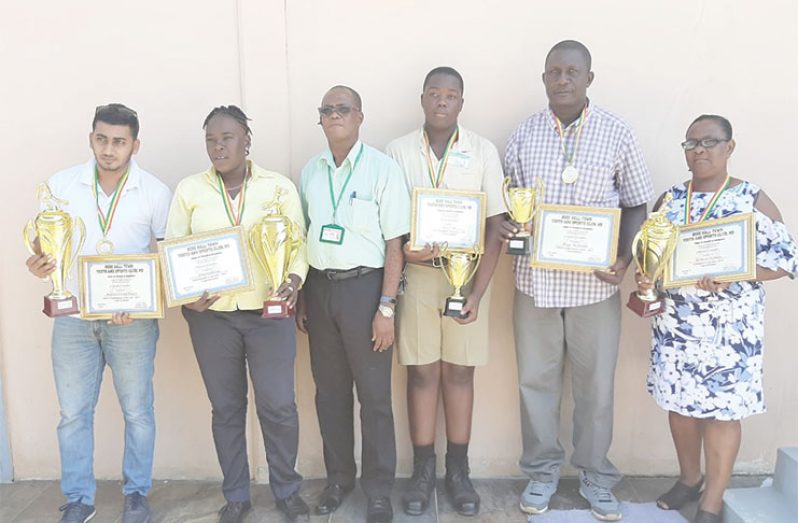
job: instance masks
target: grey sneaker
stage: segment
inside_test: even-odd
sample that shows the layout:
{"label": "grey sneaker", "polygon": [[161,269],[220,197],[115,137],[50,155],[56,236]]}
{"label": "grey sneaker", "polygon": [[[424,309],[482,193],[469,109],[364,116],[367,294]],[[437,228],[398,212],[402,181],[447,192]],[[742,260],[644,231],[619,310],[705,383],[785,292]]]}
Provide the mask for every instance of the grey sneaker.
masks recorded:
{"label": "grey sneaker", "polygon": [[64,512],[59,523],[85,523],[92,519],[97,514],[94,506],[86,505],[80,502],[71,502],[59,507],[59,511]]}
{"label": "grey sneaker", "polygon": [[521,496],[520,505],[520,509],[524,512],[530,514],[542,514],[548,510],[551,497],[557,491],[558,481],[545,482],[534,480],[529,481]]}
{"label": "grey sneaker", "polygon": [[595,484],[589,481],[584,473],[580,473],[579,494],[589,502],[593,516],[602,521],[619,521],[622,517],[619,502],[610,489]]}
{"label": "grey sneaker", "polygon": [[150,516],[150,508],[146,497],[137,492],[132,493],[132,494],[125,496],[125,500],[123,512],[123,523],[148,523]]}

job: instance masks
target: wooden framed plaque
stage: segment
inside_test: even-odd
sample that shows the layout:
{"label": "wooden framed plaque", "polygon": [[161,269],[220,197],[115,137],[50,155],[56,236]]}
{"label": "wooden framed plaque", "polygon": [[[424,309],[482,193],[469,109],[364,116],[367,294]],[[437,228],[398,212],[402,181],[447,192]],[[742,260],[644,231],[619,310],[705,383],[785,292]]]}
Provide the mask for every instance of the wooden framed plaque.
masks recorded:
{"label": "wooden framed plaque", "polygon": [[161,260],[167,306],[171,307],[195,301],[206,291],[212,294],[231,294],[250,291],[255,288],[247,245],[242,226],[236,226],[158,242],[158,250]]}
{"label": "wooden framed plaque", "polygon": [[412,209],[410,243],[410,250],[423,250],[426,244],[446,244],[451,252],[471,252],[484,253],[485,218],[486,208],[486,196],[484,192],[459,191],[425,188],[414,188],[412,195]]}
{"label": "wooden framed plaque", "polygon": [[711,275],[716,282],[728,282],[752,280],[756,278],[756,237],[754,217],[752,213],[744,213],[718,219],[680,226],[675,249],[664,275],[663,286],[669,288],[695,284],[706,275]]}
{"label": "wooden framed plaque", "polygon": [[621,211],[619,208],[597,208],[577,206],[541,204],[534,219],[535,229],[533,250],[530,263],[532,267],[560,270],[585,272],[608,269],[616,260]]}
{"label": "wooden framed plaque", "polygon": [[80,313],[83,319],[95,320],[100,319],[110,319],[114,313],[128,313],[130,317],[144,319],[163,318],[164,313],[160,273],[160,264],[158,254],[144,254],[89,256],[79,256]]}

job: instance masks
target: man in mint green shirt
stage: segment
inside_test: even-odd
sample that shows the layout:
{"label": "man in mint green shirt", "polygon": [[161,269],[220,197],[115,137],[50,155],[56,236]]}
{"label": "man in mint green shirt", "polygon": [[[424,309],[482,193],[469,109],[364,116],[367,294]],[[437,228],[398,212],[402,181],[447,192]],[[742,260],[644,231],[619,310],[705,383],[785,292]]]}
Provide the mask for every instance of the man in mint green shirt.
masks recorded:
{"label": "man in mint green shirt", "polygon": [[402,172],[394,160],[359,140],[359,128],[363,121],[362,102],[357,92],[346,86],[335,86],[326,93],[319,108],[320,122],[328,142],[328,149],[310,160],[302,171],[300,195],[308,227],[307,252],[310,271],[297,308],[298,329],[309,334],[311,366],[316,386],[316,406],[324,448],[327,484],[318,501],[316,512],[323,515],[333,512],[354,486],[356,474],[354,454],[353,382],[357,390],[361,413],[363,443],[361,485],[368,498],[366,523],[386,523],[392,521],[390,495],[394,480],[396,461],[395,439],[391,399],[391,372],[394,325],[393,315],[403,263],[401,238],[409,232],[410,203]]}

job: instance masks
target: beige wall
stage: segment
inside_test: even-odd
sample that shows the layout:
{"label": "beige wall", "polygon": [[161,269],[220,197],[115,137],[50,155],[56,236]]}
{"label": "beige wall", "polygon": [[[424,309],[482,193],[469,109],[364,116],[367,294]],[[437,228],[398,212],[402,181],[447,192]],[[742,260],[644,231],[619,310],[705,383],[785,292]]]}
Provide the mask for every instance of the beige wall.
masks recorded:
{"label": "beige wall", "polygon": [[[636,1],[550,3],[404,0],[393,2],[291,0],[151,1],[117,4],[100,1],[16,3],[0,19],[0,56],[5,74],[0,86],[4,197],[0,226],[4,256],[0,261],[0,364],[16,478],[57,478],[59,465],[55,431],[58,415],[49,357],[50,321],[38,311],[48,287],[26,273],[19,229],[36,211],[33,187],[53,172],[88,159],[87,135],[94,105],[119,100],[137,109],[142,119],[140,163],[174,187],[180,179],[207,166],[200,126],[211,106],[240,103],[254,120],[254,159],[261,164],[296,177],[305,161],[324,145],[315,110],[325,89],[336,82],[354,86],[364,97],[364,138],[378,148],[421,123],[418,97],[423,76],[433,65],[450,64],[462,71],[466,84],[463,124],[490,138],[500,147],[521,119],[546,105],[540,77],[544,55],[553,42],[567,38],[581,39],[593,51],[596,79],[589,93],[593,101],[623,116],[635,127],[659,191],[688,176],[678,144],[690,119],[704,111],[727,115],[735,126],[738,145],[732,164],[733,174],[759,182],[779,203],[789,228],[798,233],[798,213],[793,205],[798,186],[794,173],[792,122],[798,119],[798,75],[792,52],[798,45],[793,22],[798,11],[789,0],[760,3],[715,1],[671,2],[642,7]],[[157,441],[155,475],[160,478],[203,478],[219,476],[210,434],[210,411],[181,316],[171,309],[161,326],[156,375]],[[506,256],[497,269],[492,310],[492,360],[478,372],[471,465],[476,475],[516,475],[520,440],[511,315],[512,274]],[[644,391],[648,344],[647,323],[625,312],[616,391],[615,437],[610,456],[626,474],[674,473],[676,466],[665,417]],[[769,413],[745,421],[743,445],[737,467],[740,472],[771,470],[777,447],[798,443],[798,418],[793,415],[798,393],[792,325],[797,317],[789,299],[795,285],[781,280],[769,285],[766,385]],[[122,446],[122,421],[107,372],[96,417],[96,470],[99,477],[119,477]],[[323,474],[305,338],[299,339],[296,388],[301,419],[300,469],[310,477]],[[404,396],[404,368],[394,369],[395,411],[401,473],[408,473],[410,457]],[[257,479],[266,478],[257,425],[249,421]],[[568,441],[572,403],[565,398],[562,425]]]}

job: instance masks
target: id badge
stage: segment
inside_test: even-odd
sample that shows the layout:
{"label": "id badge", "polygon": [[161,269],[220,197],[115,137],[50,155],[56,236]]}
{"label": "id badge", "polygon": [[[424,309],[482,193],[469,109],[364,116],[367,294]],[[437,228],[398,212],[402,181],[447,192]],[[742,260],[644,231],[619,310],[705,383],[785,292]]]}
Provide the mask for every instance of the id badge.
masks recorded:
{"label": "id badge", "polygon": [[341,226],[333,224],[322,225],[319,240],[320,242],[338,245],[342,244],[345,230]]}

